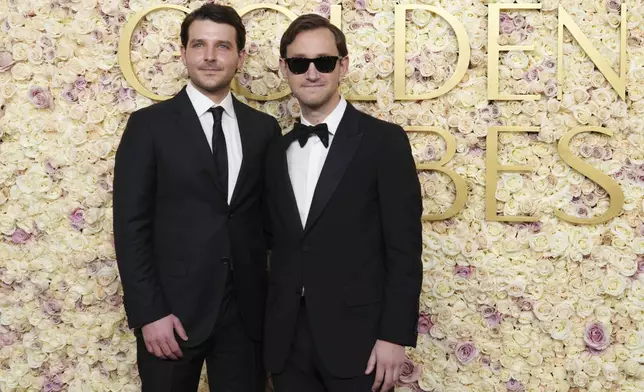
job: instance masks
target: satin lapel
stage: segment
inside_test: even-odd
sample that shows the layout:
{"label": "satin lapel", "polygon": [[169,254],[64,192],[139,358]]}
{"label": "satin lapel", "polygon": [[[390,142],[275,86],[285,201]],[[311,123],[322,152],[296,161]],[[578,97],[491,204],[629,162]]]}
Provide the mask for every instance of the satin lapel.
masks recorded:
{"label": "satin lapel", "polygon": [[285,197],[280,197],[280,203],[283,207],[287,222],[291,224],[293,232],[303,234],[304,230],[301,221],[293,187],[291,181],[288,167],[287,150],[293,139],[287,134],[280,139],[282,155],[280,153],[281,160],[278,167],[282,174],[280,177],[282,181],[281,188],[284,189]]}
{"label": "satin lapel", "polygon": [[227,200],[220,186],[215,169],[213,157],[208,141],[204,133],[203,129],[184,87],[175,98],[176,102],[175,109],[178,113],[177,120],[178,129],[182,130],[193,145],[194,152],[204,168],[209,174],[219,194]]}
{"label": "satin lapel", "polygon": [[359,112],[352,105],[348,104],[342,119],[335,134],[317,184],[306,224],[305,232],[309,231],[317,221],[337,187],[348,166],[359,146],[362,136],[359,126]]}
{"label": "satin lapel", "polygon": [[247,167],[246,163],[249,156],[250,145],[254,140],[252,130],[253,129],[251,119],[252,115],[244,103],[239,102],[233,95],[233,104],[238,125],[242,147],[242,161],[239,173],[232,196],[230,206],[232,207],[236,205],[240,196],[239,193],[240,193],[247,175]]}

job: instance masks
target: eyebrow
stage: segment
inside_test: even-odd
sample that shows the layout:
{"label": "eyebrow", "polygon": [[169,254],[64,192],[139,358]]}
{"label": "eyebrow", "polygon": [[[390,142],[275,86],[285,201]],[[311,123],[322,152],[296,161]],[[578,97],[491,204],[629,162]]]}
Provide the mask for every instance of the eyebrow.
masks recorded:
{"label": "eyebrow", "polygon": [[[189,41],[189,44],[200,43],[207,41],[207,39],[198,38],[194,38]],[[216,40],[215,43],[216,45],[221,44],[226,44],[230,46],[232,46],[232,42],[227,40]]]}

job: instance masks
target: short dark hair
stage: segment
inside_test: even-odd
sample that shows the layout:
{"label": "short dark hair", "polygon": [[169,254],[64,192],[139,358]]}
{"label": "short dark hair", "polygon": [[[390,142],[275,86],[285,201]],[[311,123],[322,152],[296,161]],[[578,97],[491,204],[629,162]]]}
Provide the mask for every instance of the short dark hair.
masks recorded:
{"label": "short dark hair", "polygon": [[343,57],[348,55],[348,51],[346,43],[346,39],[344,33],[327,19],[317,14],[304,14],[295,19],[289,26],[282,36],[280,44],[280,55],[282,58],[286,58],[287,48],[296,38],[301,32],[324,28],[330,30],[334,36],[337,49],[340,56]]}
{"label": "short dark hair", "polygon": [[207,3],[188,14],[182,23],[180,35],[182,46],[186,49],[189,38],[189,26],[196,20],[209,20],[217,23],[230,25],[235,28],[236,34],[236,38],[237,50],[240,51],[245,48],[246,30],[241,18],[233,7],[211,3]]}

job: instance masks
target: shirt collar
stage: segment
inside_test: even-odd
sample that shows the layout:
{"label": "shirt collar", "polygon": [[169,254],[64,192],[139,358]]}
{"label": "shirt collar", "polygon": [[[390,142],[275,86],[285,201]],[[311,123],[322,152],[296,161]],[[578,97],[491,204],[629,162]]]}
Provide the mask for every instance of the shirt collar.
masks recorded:
{"label": "shirt collar", "polygon": [[198,90],[196,88],[190,80],[186,87],[186,92],[198,117],[200,117],[208,111],[211,107],[220,106],[222,107],[227,115],[234,119],[236,118],[234,108],[232,96],[231,92],[229,91],[225,98],[217,106],[213,101]]}
{"label": "shirt collar", "polygon": [[[348,103],[346,101],[342,96],[340,100],[335,109],[320,123],[326,123],[330,134],[333,135],[335,134],[343,116]],[[304,118],[304,116],[301,116],[301,123],[308,126],[312,125],[309,121]]]}

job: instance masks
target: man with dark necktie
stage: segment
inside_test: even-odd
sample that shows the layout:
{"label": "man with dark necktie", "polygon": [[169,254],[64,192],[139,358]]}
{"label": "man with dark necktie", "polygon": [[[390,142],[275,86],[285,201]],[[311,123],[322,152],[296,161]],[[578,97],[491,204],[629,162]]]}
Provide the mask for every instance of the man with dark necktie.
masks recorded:
{"label": "man with dark necktie", "polygon": [[208,379],[211,391],[258,392],[263,390],[265,378],[261,358],[261,344],[265,297],[267,262],[261,208],[261,196],[264,183],[262,167],[266,146],[281,133],[276,120],[239,102],[230,92],[230,83],[244,61],[245,29],[238,14],[231,7],[207,4],[189,14],[181,26],[181,55],[191,81],[173,98],[131,114],[116,155],[114,189],[114,231],[116,252],[124,293],[124,303],[129,324],[137,336],[138,366],[144,392],[196,392],[204,360],[207,365]]}

